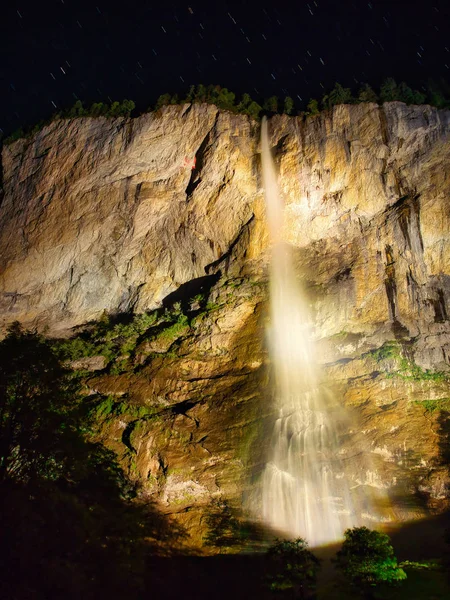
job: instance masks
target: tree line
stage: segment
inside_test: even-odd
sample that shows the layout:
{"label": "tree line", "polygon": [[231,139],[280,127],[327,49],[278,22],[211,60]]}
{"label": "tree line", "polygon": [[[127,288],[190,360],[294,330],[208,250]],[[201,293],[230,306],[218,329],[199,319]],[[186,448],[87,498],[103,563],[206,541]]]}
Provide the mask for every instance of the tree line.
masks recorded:
{"label": "tree line", "polygon": [[[398,83],[391,76],[383,81],[378,91],[365,82],[355,91],[337,82],[332,89],[321,98],[310,98],[306,105],[299,106],[291,96],[279,97],[274,95],[262,100],[252,98],[250,94],[244,93],[238,98],[235,93],[219,85],[191,85],[186,95],[165,93],[159,96],[155,104],[148,107],[146,112],[157,111],[165,106],[189,103],[208,103],[237,114],[244,114],[256,120],[265,115],[282,114],[304,116],[312,116],[340,104],[355,104],[371,102],[381,104],[385,102],[399,101],[408,104],[429,104],[438,108],[450,108],[450,86],[444,81],[438,82],[431,80],[419,90],[411,88],[405,81]],[[3,140],[3,144],[9,144],[21,138],[36,134],[46,124],[57,119],[70,119],[80,117],[105,117],[109,118],[130,117],[135,109],[135,103],[131,100],[126,99],[121,102],[116,101],[109,103],[95,102],[87,108],[80,99],[70,108],[56,113],[47,121],[42,121],[29,130],[20,128]]]}
{"label": "tree line", "polygon": [[125,99],[120,102],[114,101],[110,103],[100,102],[94,102],[89,106],[85,106],[81,100],[77,100],[70,108],[59,111],[53,114],[49,119],[40,121],[31,128],[27,129],[22,127],[19,128],[3,140],[3,144],[7,145],[19,139],[29,137],[37,133],[46,125],[58,119],[71,119],[81,117],[104,117],[108,118],[129,117],[135,108],[135,104],[133,100]]}
{"label": "tree line", "polygon": [[422,104],[427,103],[440,108],[450,108],[450,86],[431,81],[421,91],[413,89],[404,82],[397,83],[394,78],[388,78],[383,81],[377,93],[369,84],[365,83],[354,93],[351,89],[336,82],[334,88],[319,99],[311,98],[307,104],[306,109],[297,108],[291,95],[280,98],[274,95],[259,103],[252,99],[248,93],[244,93],[238,103],[234,93],[218,85],[203,85],[191,86],[186,96],[164,94],[159,97],[154,107],[148,110],[157,110],[164,106],[172,104],[194,103],[211,103],[223,109],[242,114],[246,114],[256,119],[263,114],[312,115],[318,114],[322,110],[327,110],[338,104],[356,104],[369,102],[380,103],[398,101],[408,104]]}

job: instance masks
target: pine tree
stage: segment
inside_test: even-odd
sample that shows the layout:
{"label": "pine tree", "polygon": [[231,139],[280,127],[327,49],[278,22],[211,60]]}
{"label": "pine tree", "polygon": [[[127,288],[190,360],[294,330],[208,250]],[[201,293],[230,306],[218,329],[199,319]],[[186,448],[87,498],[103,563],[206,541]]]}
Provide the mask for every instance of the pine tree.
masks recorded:
{"label": "pine tree", "polygon": [[264,109],[268,111],[273,113],[277,113],[278,111],[278,97],[276,96],[271,96],[271,97],[265,100],[263,106]]}
{"label": "pine tree", "polygon": [[200,103],[206,102],[207,100],[207,91],[204,85],[202,84],[198,84],[197,87],[195,95],[195,100]]}
{"label": "pine tree", "polygon": [[288,115],[292,114],[293,109],[294,107],[294,103],[293,99],[289,96],[286,96],[284,100],[284,105],[283,112]]}
{"label": "pine tree", "polygon": [[412,89],[404,82],[401,82],[398,87],[398,96],[400,101],[405,103],[408,104],[413,104],[414,102],[414,93]]}
{"label": "pine tree", "polygon": [[378,102],[378,98],[375,92],[371,87],[371,86],[366,83],[364,84],[363,84],[359,91],[358,96],[358,100],[361,102],[372,102],[376,103]]}
{"label": "pine tree", "polygon": [[385,79],[380,88],[380,99],[382,103],[394,101],[399,100],[399,93],[397,84],[393,78]]}
{"label": "pine tree", "polygon": [[135,103],[133,100],[125,99],[121,102],[120,109],[120,113],[122,116],[129,117],[134,109],[135,109]]}
{"label": "pine tree", "polygon": [[85,110],[81,101],[77,100],[74,104],[69,110],[67,114],[68,118],[74,118],[86,115],[87,111]]}
{"label": "pine tree", "polygon": [[353,102],[354,100],[352,96],[350,88],[345,88],[340,84],[336,82],[335,86],[328,95],[325,95],[322,101],[323,108],[330,108],[333,106],[340,104],[348,104]]}
{"label": "pine tree", "polygon": [[155,106],[155,110],[159,110],[160,108],[169,104],[170,104],[171,100],[171,95],[167,93],[160,95],[156,102]]}
{"label": "pine tree", "polygon": [[226,110],[233,110],[235,107],[234,103],[235,99],[235,94],[226,88],[221,88],[218,94],[216,101],[217,106]]}
{"label": "pine tree", "polygon": [[93,103],[89,109],[88,114],[93,117],[104,116],[108,113],[109,108],[107,104],[100,102],[96,103]]}
{"label": "pine tree", "polygon": [[320,113],[318,101],[315,99],[310,99],[307,105],[307,108],[306,115],[312,115],[310,116],[316,115]]}
{"label": "pine tree", "polygon": [[252,118],[257,119],[259,118],[262,108],[257,102],[253,101],[251,101],[246,110],[246,114]]}
{"label": "pine tree", "polygon": [[195,85],[191,85],[189,89],[189,91],[186,97],[186,102],[190,103],[194,102],[195,98]]}
{"label": "pine tree", "polygon": [[416,105],[421,105],[425,103],[426,99],[426,94],[417,90],[414,90],[413,94],[414,98],[412,103]]}

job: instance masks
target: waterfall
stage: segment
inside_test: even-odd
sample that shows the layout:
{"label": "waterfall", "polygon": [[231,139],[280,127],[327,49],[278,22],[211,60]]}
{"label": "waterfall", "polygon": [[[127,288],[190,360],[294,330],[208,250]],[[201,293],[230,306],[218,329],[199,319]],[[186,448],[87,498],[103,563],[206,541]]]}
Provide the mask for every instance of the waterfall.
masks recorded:
{"label": "waterfall", "polygon": [[324,544],[341,538],[345,528],[353,525],[350,496],[338,451],[333,398],[320,386],[311,334],[311,324],[308,306],[296,281],[293,259],[289,246],[282,241],[284,210],[278,189],[276,172],[270,151],[267,119],[263,118],[261,138],[263,182],[272,250],[270,273],[270,298],[271,306],[269,344],[274,383],[274,398],[277,416],[269,442],[269,454],[262,481],[262,515],[265,522],[275,529],[291,537],[303,537],[312,545]]}

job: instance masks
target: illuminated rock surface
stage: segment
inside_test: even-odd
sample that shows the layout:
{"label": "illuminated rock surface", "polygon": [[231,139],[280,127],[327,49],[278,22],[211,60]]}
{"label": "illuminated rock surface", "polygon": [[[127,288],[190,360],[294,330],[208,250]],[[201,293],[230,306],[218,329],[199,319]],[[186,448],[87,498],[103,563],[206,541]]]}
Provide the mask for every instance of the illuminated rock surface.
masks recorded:
{"label": "illuminated rock surface", "polygon": [[[267,318],[267,277],[268,245],[259,158],[259,125],[242,116],[219,112],[213,105],[175,106],[132,120],[81,119],[55,122],[29,140],[22,140],[2,149],[4,195],[0,209],[0,316],[3,327],[15,319],[56,336],[108,313],[152,310],[179,299],[196,317],[167,335],[144,335],[123,369],[105,368],[102,357],[76,366],[92,371],[86,385],[91,392],[115,398],[122,410],[99,414],[100,438],[117,451],[130,476],[142,482],[144,494],[189,530],[188,544],[199,547],[206,539],[220,546],[220,520],[225,504],[234,509],[256,496],[266,453],[265,443],[272,414],[264,333]],[[358,424],[340,439],[341,456],[352,457],[354,486],[388,491],[391,519],[419,517],[427,510],[441,510],[448,504],[448,483],[450,387],[447,377],[450,359],[450,180],[448,176],[450,112],[392,103],[334,107],[334,112],[303,120],[282,116],[269,120],[271,143],[280,174],[279,182],[288,217],[285,237],[293,246],[295,265],[314,312],[317,353],[337,403],[345,404]],[[371,457],[372,471],[357,460],[361,449]],[[196,156],[197,171],[183,165]]]}

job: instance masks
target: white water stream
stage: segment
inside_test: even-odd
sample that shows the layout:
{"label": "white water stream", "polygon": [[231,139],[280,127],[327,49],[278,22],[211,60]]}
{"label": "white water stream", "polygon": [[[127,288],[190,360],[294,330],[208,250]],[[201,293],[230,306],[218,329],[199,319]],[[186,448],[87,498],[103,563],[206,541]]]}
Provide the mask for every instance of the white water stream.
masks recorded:
{"label": "white water stream", "polygon": [[284,212],[278,189],[276,172],[270,152],[267,121],[264,117],[262,125],[262,167],[267,213],[272,245],[272,255],[270,277],[271,313],[269,339],[270,355],[274,374],[275,400],[278,415],[269,444],[270,452],[263,476],[262,505],[263,518],[266,523],[291,537],[303,537],[313,546],[328,543],[343,537],[344,528],[354,526],[350,497],[338,452],[330,399],[319,385],[314,348],[311,341],[309,309],[297,284],[289,246],[282,241]]}

